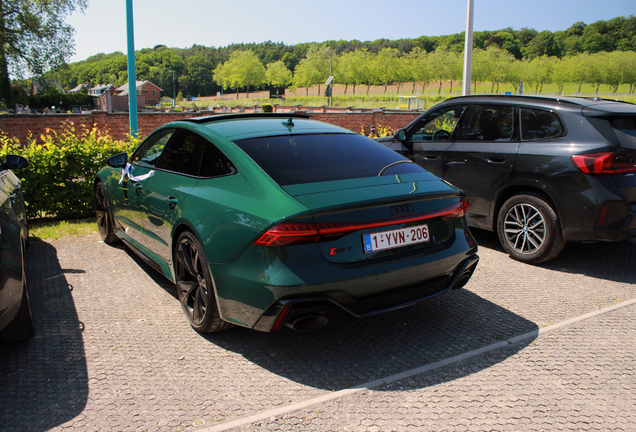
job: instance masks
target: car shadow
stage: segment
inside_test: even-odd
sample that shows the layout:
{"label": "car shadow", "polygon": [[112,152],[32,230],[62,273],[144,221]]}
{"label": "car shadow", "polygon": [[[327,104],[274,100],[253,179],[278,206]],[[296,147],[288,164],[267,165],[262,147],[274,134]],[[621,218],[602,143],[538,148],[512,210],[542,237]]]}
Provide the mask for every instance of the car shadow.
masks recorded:
{"label": "car shadow", "polygon": [[45,431],[74,418],[82,412],[88,400],[88,379],[86,358],[82,336],[83,324],[79,321],[72,295],[72,286],[67,283],[65,273],[83,273],[81,269],[62,269],[58,261],[56,248],[44,242],[31,242],[26,252],[26,271],[35,329],[34,336],[26,342],[0,346],[0,429],[13,426],[17,430]]}
{"label": "car shadow", "polygon": [[[218,333],[202,334],[201,337],[226,350],[237,353],[266,370],[300,384],[326,390],[336,391],[433,363],[527,333],[536,333],[522,342],[507,345],[507,351],[512,355],[532,342],[538,334],[538,325],[501,307],[465,289],[454,290],[414,306],[366,318],[356,318],[334,309],[329,324],[319,331],[299,332],[286,327],[276,332],[265,333],[236,326]],[[161,287],[178,301],[176,287],[132,252],[128,251],[129,256]]]}
{"label": "car shadow", "polygon": [[460,289],[429,300],[420,304],[389,313],[367,318],[357,319],[341,313],[336,313],[331,324],[319,331],[309,332],[296,332],[288,328],[272,333],[262,333],[237,327],[225,332],[202,336],[211,342],[225,349],[239,353],[247,359],[269,371],[301,384],[327,390],[339,390],[427,365],[527,333],[536,332],[533,336],[519,343],[510,344],[514,352],[522,349],[534,340],[539,331],[537,325],[467,290]]}
{"label": "car shadow", "polygon": [[[617,242],[575,243],[567,243],[561,253],[554,259],[535,266],[551,270],[581,275],[607,280],[632,284],[636,283],[636,272],[632,269],[636,261],[636,239]],[[485,248],[504,253],[496,233],[478,229],[471,228],[471,232],[477,241],[480,248]]]}

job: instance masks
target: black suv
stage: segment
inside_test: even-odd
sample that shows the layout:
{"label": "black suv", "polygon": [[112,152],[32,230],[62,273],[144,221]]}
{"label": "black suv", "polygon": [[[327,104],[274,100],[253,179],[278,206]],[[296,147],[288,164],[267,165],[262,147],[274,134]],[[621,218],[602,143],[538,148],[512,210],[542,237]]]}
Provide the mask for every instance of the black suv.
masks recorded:
{"label": "black suv", "polygon": [[379,138],[379,142],[403,154],[426,169],[465,191],[470,203],[468,219],[471,226],[497,232],[504,249],[515,259],[530,263],[539,263],[553,258],[560,253],[566,242],[619,241],[636,236],[636,105],[622,102],[570,97],[556,98],[521,96],[465,96],[446,100],[427,111],[405,128],[397,131],[392,138]]}

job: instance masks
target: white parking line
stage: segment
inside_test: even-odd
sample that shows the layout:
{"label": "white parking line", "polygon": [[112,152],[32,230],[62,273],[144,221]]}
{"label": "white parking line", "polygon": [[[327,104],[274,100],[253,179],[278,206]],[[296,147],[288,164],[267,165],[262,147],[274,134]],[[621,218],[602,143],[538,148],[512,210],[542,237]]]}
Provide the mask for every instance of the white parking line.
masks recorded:
{"label": "white parking line", "polygon": [[341,390],[276,409],[256,414],[251,416],[220,424],[207,428],[196,430],[200,432],[217,432],[224,431],[267,419],[273,417],[277,417],[318,404],[344,397],[351,394],[401,380],[480,355],[487,352],[502,348],[511,343],[517,343],[531,338],[535,338],[542,334],[567,326],[635,304],[635,298],[589,313],[548,326],[502,341],[430,364],[412,369],[404,372],[368,382],[346,389]]}

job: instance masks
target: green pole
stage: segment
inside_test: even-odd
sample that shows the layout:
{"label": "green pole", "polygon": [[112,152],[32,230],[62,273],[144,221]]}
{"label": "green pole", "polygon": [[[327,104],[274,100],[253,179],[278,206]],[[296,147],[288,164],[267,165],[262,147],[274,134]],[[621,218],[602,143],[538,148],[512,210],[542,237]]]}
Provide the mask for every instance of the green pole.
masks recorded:
{"label": "green pole", "polygon": [[130,132],[132,136],[137,137],[138,131],[137,95],[136,86],[136,69],[135,60],[134,37],[134,30],[133,15],[132,0],[126,0],[127,32],[127,53],[129,96],[129,108]]}

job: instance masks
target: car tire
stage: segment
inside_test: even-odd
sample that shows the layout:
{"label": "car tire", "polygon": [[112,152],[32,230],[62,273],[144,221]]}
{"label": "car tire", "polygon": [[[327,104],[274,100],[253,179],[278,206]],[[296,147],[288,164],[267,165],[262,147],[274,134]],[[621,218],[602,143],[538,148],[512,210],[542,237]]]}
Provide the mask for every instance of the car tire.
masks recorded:
{"label": "car tire", "polygon": [[221,319],[217,304],[214,283],[203,248],[194,234],[185,230],[178,238],[174,252],[175,278],[178,296],[186,317],[194,329],[201,333],[208,333],[220,331],[229,328],[231,324]]}
{"label": "car tire", "polygon": [[15,343],[27,340],[34,334],[34,328],[28,290],[26,282],[26,278],[23,277],[23,291],[21,304],[17,314],[13,320],[0,332],[0,342],[5,343]]}
{"label": "car tire", "polygon": [[95,198],[96,220],[98,227],[100,236],[105,243],[110,244],[117,242],[119,239],[115,233],[113,227],[112,220],[108,206],[105,190],[103,183],[98,182],[95,188]]}
{"label": "car tire", "polygon": [[547,261],[557,256],[562,250],[565,244],[557,215],[553,208],[539,194],[527,193],[513,196],[504,203],[499,212],[497,220],[497,230],[500,241],[504,249],[512,258],[522,262],[535,264]]}

